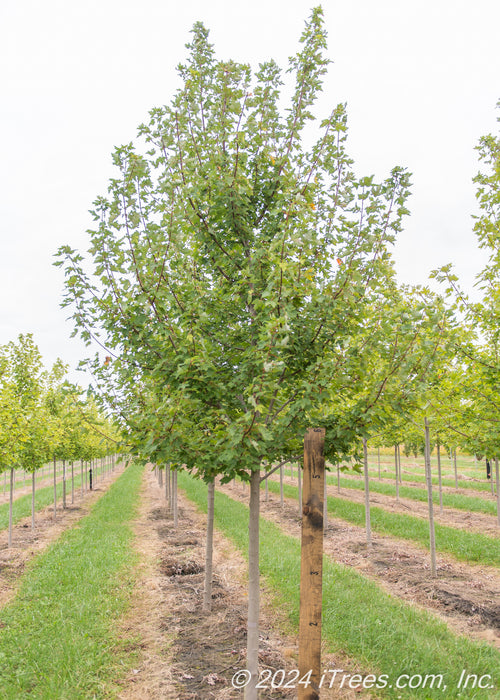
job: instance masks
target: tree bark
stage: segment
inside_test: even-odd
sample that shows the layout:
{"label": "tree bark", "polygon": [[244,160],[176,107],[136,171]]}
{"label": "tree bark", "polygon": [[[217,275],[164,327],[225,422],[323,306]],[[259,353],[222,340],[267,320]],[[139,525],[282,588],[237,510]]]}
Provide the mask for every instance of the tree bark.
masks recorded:
{"label": "tree bark", "polygon": [[13,503],[14,481],[15,477],[14,476],[14,470],[12,467],[10,470],[10,480],[9,503],[9,518],[8,541],[8,547],[12,547],[12,528],[13,524],[12,522],[13,518],[12,515]]}
{"label": "tree bark", "polygon": [[429,527],[430,533],[431,568],[431,574],[432,578],[436,578],[436,558],[435,535],[432,492],[432,481],[430,457],[430,432],[427,418],[425,418],[425,468],[428,496]]}
{"label": "tree bark", "polygon": [[395,471],[396,493],[396,501],[399,502],[399,489],[398,468],[398,448],[396,444],[394,448],[395,460]]}
{"label": "tree bark", "polygon": [[173,512],[173,525],[174,529],[177,529],[178,523],[178,517],[177,494],[177,470],[174,469],[172,472],[172,490]]}
{"label": "tree bark", "polygon": [[54,456],[53,463],[53,479],[54,501],[54,519],[56,519],[57,515],[57,496],[56,475],[56,459]]}
{"label": "tree bark", "polygon": [[203,608],[206,612],[211,610],[212,599],[213,543],[214,521],[214,508],[215,482],[211,481],[208,485],[207,496],[207,526],[206,545],[205,568],[205,578],[204,593]]}
{"label": "tree bark", "polygon": [[500,484],[499,465],[499,461],[497,456],[495,459],[496,488],[497,492],[497,518],[498,524],[500,527]]}
{"label": "tree bark", "polygon": [[247,633],[247,668],[251,675],[250,681],[245,690],[244,696],[245,700],[257,700],[258,696],[257,684],[259,675],[258,664],[259,638],[260,583],[259,564],[259,527],[260,505],[260,469],[252,471],[250,483],[249,528],[248,610]]}
{"label": "tree bark", "polygon": [[372,545],[371,538],[371,529],[370,506],[369,476],[368,471],[368,462],[367,439],[363,437],[364,468],[365,496],[365,513],[366,535],[367,545],[370,549]]}
{"label": "tree bark", "polygon": [[283,485],[284,479],[284,467],[283,464],[280,468],[280,504],[282,509],[284,506],[284,483]]}
{"label": "tree bark", "polygon": [[437,451],[438,473],[438,487],[439,493],[440,513],[443,514],[443,504],[442,481],[441,459],[440,450],[440,444],[438,440],[437,445]]}
{"label": "tree bark", "polygon": [[67,509],[66,508],[66,471],[65,460],[63,460],[63,465],[62,486],[63,506],[63,510]]}
{"label": "tree bark", "polygon": [[35,471],[33,471],[32,474],[32,488],[31,511],[31,521],[32,531],[36,530],[35,529],[35,495],[36,485],[35,481],[36,481]]}

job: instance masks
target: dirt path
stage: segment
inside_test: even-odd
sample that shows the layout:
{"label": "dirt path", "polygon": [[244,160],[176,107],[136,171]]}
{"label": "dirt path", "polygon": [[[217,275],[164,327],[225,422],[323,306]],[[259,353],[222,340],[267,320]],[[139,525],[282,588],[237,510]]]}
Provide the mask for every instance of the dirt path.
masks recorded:
{"label": "dirt path", "polygon": [[[236,671],[245,668],[247,599],[245,582],[247,565],[240,553],[219,532],[214,534],[214,571],[213,604],[211,613],[202,613],[204,573],[205,516],[199,513],[193,505],[179,493],[179,525],[176,532],[163,493],[151,472],[146,470],[140,514],[135,524],[136,548],[140,555],[140,576],[130,611],[123,625],[124,635],[137,634],[139,658],[135,669],[123,680],[119,700],[229,700],[242,697],[242,691],[232,688],[231,679]],[[261,669],[297,669],[297,639],[279,632],[288,627],[280,612],[269,604],[269,598],[263,591],[262,600],[260,655]],[[325,655],[323,662],[353,673],[368,673],[346,657]],[[358,692],[337,689],[325,691],[321,698],[325,700],[341,698],[349,700],[359,696]],[[296,698],[296,691],[268,690],[261,697],[272,699]],[[365,694],[363,698],[375,697]]]}
{"label": "dirt path", "polygon": [[[335,561],[354,568],[376,581],[389,593],[431,611],[441,617],[457,632],[491,644],[500,649],[500,571],[492,567],[463,564],[446,555],[438,554],[438,577],[434,582],[430,577],[430,554],[409,542],[402,542],[389,537],[372,534],[373,544],[371,553],[367,553],[365,529],[329,516],[324,545],[324,552]],[[284,508],[280,506],[279,496],[270,493],[268,502],[262,495],[261,514],[279,525],[286,534],[300,537],[301,522],[298,513],[297,501],[285,498]],[[230,486],[218,487],[233,498],[246,502],[248,498],[248,488],[244,493],[239,485],[235,489]]]}
{"label": "dirt path", "polygon": [[0,532],[0,606],[4,605],[15,595],[19,579],[29,561],[44,550],[61,535],[63,531],[75,525],[77,521],[88,513],[92,504],[101,497],[109,487],[123,471],[124,465],[120,464],[115,467],[115,471],[107,475],[104,480],[100,478],[92,492],[88,491],[82,498],[80,488],[75,491],[75,502],[71,505],[71,485],[66,510],[62,510],[62,499],[57,502],[57,516],[54,521],[53,504],[35,513],[35,531],[31,531],[31,516],[23,519],[13,526],[12,547],[8,547],[8,534],[6,530]]}

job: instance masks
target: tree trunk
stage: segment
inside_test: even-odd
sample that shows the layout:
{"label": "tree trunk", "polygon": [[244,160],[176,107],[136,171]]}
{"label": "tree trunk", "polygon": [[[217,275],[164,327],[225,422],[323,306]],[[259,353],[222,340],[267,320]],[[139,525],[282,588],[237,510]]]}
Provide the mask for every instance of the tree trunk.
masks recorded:
{"label": "tree trunk", "polygon": [[283,483],[284,479],[284,467],[283,464],[280,468],[280,504],[282,509],[284,506],[284,487]]}
{"label": "tree trunk", "polygon": [[396,501],[399,502],[399,489],[398,468],[398,449],[396,444],[394,448],[395,462],[395,472],[396,494]]}
{"label": "tree trunk", "polygon": [[163,469],[159,468],[158,469],[158,473],[159,487],[162,488],[163,486]]}
{"label": "tree trunk", "polygon": [[372,545],[371,540],[371,530],[370,507],[370,497],[369,484],[368,463],[367,440],[365,437],[363,440],[364,464],[364,471],[365,493],[365,513],[366,533],[366,537],[367,545],[370,549]]}
{"label": "tree trunk", "polygon": [[[493,498],[495,495],[494,481],[493,474],[493,469],[491,467],[490,475],[490,479],[491,491]],[[490,464],[493,464],[493,457],[490,461]]]}
{"label": "tree trunk", "polygon": [[402,484],[402,478],[401,459],[400,450],[400,446],[398,443],[397,447],[398,459],[398,467],[399,479],[399,483]]}
{"label": "tree trunk", "polygon": [[443,504],[442,481],[441,459],[440,450],[440,444],[438,440],[437,445],[437,452],[438,474],[438,483],[439,495],[440,513],[443,514]]}
{"label": "tree trunk", "polygon": [[168,462],[165,466],[165,496],[167,503],[167,507],[169,506],[170,490],[170,468]]}
{"label": "tree trunk", "polygon": [[10,481],[9,504],[9,518],[8,541],[8,547],[12,547],[12,527],[13,525],[12,521],[13,519],[12,515],[13,503],[13,497],[15,478],[14,473],[15,471],[12,467],[10,470]]}
{"label": "tree trunk", "polygon": [[269,493],[268,478],[266,478],[265,481],[265,501],[268,502],[269,498]]}
{"label": "tree trunk", "polygon": [[436,558],[435,535],[432,492],[432,481],[430,457],[430,435],[428,421],[425,417],[425,468],[428,496],[429,525],[430,535],[431,567],[431,574],[432,578],[436,578]]}
{"label": "tree trunk", "polygon": [[177,529],[178,523],[178,517],[177,494],[177,470],[173,470],[172,475],[172,491],[173,499],[172,497],[173,503],[173,523],[174,529]]}
{"label": "tree trunk", "polygon": [[56,459],[54,456],[53,463],[53,479],[54,501],[54,519],[56,519],[57,513],[57,496],[56,475]]}
{"label": "tree trunk", "polygon": [[66,471],[65,460],[63,460],[63,474],[62,478],[63,496],[63,510],[67,509],[66,508]]}
{"label": "tree trunk", "polygon": [[497,492],[497,518],[498,524],[500,527],[500,484],[499,465],[499,461],[497,456],[495,459],[496,488]]}
{"label": "tree trunk", "polygon": [[455,484],[455,488],[458,489],[458,479],[457,466],[457,462],[456,447],[453,452],[454,472]]}
{"label": "tree trunk", "polygon": [[337,479],[338,493],[340,493],[340,466],[338,462],[337,464]]}
{"label": "tree trunk", "polygon": [[249,526],[249,551],[248,601],[247,642],[247,669],[251,675],[250,681],[246,687],[244,695],[245,700],[257,700],[258,696],[257,684],[259,675],[258,664],[259,638],[260,581],[259,568],[259,526],[260,504],[260,469],[252,471],[250,485]]}
{"label": "tree trunk", "polygon": [[31,511],[31,519],[32,531],[36,530],[35,529],[35,498],[36,482],[36,478],[35,471],[33,471],[32,474],[32,488]]}
{"label": "tree trunk", "polygon": [[301,466],[299,462],[297,471],[298,473],[298,491],[299,509],[299,513],[302,518],[302,495],[301,470]]}
{"label": "tree trunk", "polygon": [[71,491],[71,502],[73,505],[74,501],[74,463],[72,460],[71,465],[71,480],[72,484]]}
{"label": "tree trunk", "polygon": [[84,475],[83,470],[84,472],[83,464],[83,460],[80,460],[80,464],[81,480],[81,495],[83,499],[84,493]]}
{"label": "tree trunk", "polygon": [[211,610],[212,596],[212,581],[213,559],[213,542],[214,520],[214,508],[215,482],[211,481],[208,485],[207,498],[207,527],[206,546],[205,569],[205,580],[204,593],[203,608],[206,612]]}

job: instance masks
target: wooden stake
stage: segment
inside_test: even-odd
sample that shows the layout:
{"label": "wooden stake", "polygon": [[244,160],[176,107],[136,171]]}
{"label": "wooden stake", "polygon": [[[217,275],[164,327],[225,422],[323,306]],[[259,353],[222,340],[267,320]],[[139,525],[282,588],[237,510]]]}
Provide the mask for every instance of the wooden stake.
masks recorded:
{"label": "wooden stake", "polygon": [[321,632],[322,586],[323,533],[324,465],[324,450],[325,429],[308,429],[304,441],[304,460],[301,557],[300,606],[299,635],[299,673],[301,679],[310,672],[310,682],[308,686],[300,685],[298,691],[298,700],[319,700],[319,685],[321,674]]}

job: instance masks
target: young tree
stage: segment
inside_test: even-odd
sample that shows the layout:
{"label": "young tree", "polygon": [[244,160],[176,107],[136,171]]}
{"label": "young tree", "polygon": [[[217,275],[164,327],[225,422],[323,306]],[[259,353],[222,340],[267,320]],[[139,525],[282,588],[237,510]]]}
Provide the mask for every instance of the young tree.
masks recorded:
{"label": "young tree", "polygon": [[[305,147],[313,120],[312,107],[320,90],[328,61],[324,56],[326,41],[321,8],[314,9],[301,38],[302,47],[289,66],[295,78],[290,107],[284,118],[280,110],[281,71],[273,61],[262,64],[254,77],[249,66],[216,59],[205,28],[199,22],[194,26],[189,61],[178,68],[183,84],[169,106],[153,109],[139,132],[147,150],[140,154],[132,144],[117,148],[113,158],[119,174],[110,182],[109,196],[96,199],[94,211],[97,227],[90,234],[91,276],[81,255],[65,246],[59,252],[66,274],[66,304],[74,304],[75,331],[90,343],[93,338],[104,347],[111,364],[96,356],[91,367],[112,402],[132,397],[131,384],[138,382],[161,405],[162,433],[156,436],[163,454],[185,455],[185,463],[209,481],[218,473],[227,481],[235,475],[250,481],[249,608],[247,665],[253,676],[246,697],[257,697],[259,592],[258,551],[259,481],[262,461],[273,462],[300,452],[303,435],[313,420],[334,428],[328,456],[333,458],[355,440],[355,425],[336,426],[337,415],[324,416],[322,410],[346,391],[354,377],[366,376],[362,339],[368,332],[367,315],[381,304],[393,273],[388,248],[399,228],[409,187],[409,176],[397,167],[383,184],[370,177],[357,178],[345,149],[347,113],[341,104],[321,124],[321,134],[312,148]],[[180,446],[193,432],[202,413],[203,450],[193,451]],[[142,420],[142,434],[148,430],[147,420]],[[116,378],[109,382],[109,363]]]}

